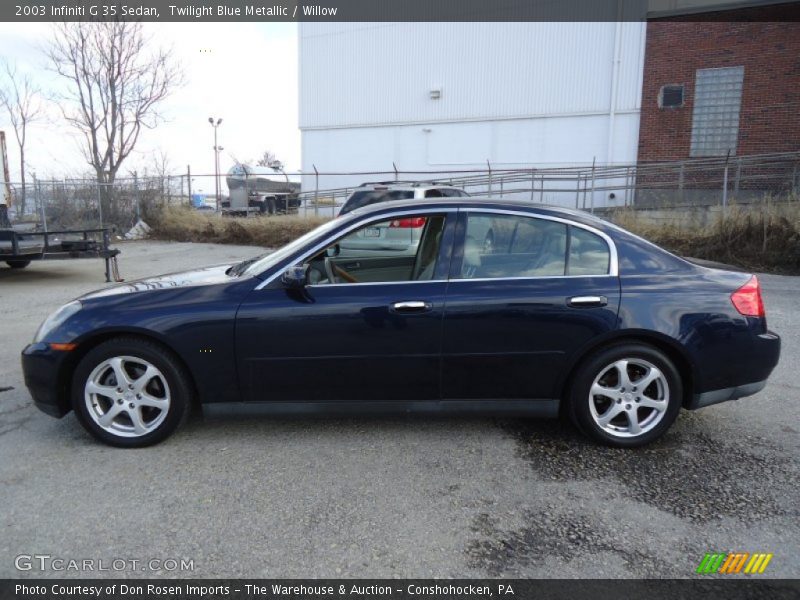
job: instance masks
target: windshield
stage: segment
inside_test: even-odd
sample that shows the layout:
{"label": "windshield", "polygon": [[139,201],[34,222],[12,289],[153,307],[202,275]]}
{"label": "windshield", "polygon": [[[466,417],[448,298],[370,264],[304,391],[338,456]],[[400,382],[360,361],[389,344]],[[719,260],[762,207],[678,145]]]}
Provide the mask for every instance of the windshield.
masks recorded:
{"label": "windshield", "polygon": [[342,222],[334,219],[323,224],[284,246],[274,251],[259,256],[255,258],[244,261],[231,270],[231,274],[238,274],[246,276],[255,276],[274,266],[294,253],[299,250],[310,241],[316,237],[328,233]]}
{"label": "windshield", "polygon": [[370,190],[368,191],[357,191],[352,194],[342,208],[339,214],[343,215],[358,208],[376,203],[394,200],[411,199],[414,197],[414,192],[410,190]]}

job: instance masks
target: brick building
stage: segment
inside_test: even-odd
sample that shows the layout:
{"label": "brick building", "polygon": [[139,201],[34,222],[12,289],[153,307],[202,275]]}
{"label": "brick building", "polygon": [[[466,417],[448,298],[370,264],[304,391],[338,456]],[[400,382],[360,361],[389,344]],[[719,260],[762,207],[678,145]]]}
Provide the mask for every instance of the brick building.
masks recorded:
{"label": "brick building", "polygon": [[798,3],[794,2],[650,20],[647,25],[638,150],[638,162],[688,159],[698,157],[746,155],[800,151],[800,28]]}

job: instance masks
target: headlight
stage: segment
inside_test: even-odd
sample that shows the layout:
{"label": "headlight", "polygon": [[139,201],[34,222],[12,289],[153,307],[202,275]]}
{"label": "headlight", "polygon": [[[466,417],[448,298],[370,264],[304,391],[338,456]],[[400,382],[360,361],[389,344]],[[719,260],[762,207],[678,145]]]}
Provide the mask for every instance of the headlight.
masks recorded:
{"label": "headlight", "polygon": [[82,308],[80,301],[75,300],[61,307],[48,316],[38,329],[34,338],[34,343],[40,342],[54,329],[63,323]]}

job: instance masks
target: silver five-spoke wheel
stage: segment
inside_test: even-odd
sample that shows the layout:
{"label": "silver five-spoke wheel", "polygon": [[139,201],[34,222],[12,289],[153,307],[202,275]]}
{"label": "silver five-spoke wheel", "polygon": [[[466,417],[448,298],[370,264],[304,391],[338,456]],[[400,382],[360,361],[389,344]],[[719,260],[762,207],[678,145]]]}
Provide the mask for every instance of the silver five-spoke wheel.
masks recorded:
{"label": "silver five-spoke wheel", "polygon": [[616,361],[602,369],[591,386],[588,398],[590,413],[596,424],[607,433],[615,437],[626,438],[639,436],[651,430],[659,424],[666,413],[669,404],[670,392],[668,381],[664,373],[652,363],[641,358],[624,358]]}
{"label": "silver five-spoke wheel", "polygon": [[84,399],[87,411],[92,420],[105,431],[121,437],[139,437],[150,433],[161,425],[169,412],[170,402],[170,390],[166,378],[156,366],[144,359],[131,356],[116,356],[105,360],[95,367],[87,379],[84,388]]}

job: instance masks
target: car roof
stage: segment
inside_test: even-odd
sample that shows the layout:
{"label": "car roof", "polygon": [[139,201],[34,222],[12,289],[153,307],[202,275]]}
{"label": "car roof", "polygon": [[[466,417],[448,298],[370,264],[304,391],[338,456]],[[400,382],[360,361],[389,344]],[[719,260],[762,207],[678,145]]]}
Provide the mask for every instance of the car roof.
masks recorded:
{"label": "car roof", "polygon": [[366,215],[401,210],[418,208],[428,210],[439,207],[474,208],[505,210],[523,210],[534,215],[538,214],[563,218],[606,230],[614,228],[612,224],[605,220],[585,212],[563,207],[540,204],[533,204],[527,201],[517,200],[474,197],[458,197],[456,198],[414,199],[385,201],[364,206],[356,209],[346,214],[346,219],[351,217],[358,218]]}
{"label": "car roof", "polygon": [[445,183],[429,182],[392,181],[391,181],[385,181],[381,182],[365,182],[356,187],[353,191],[364,191],[360,188],[372,188],[370,189],[381,188],[377,191],[402,190],[430,189],[434,188],[463,189],[453,185]]}

